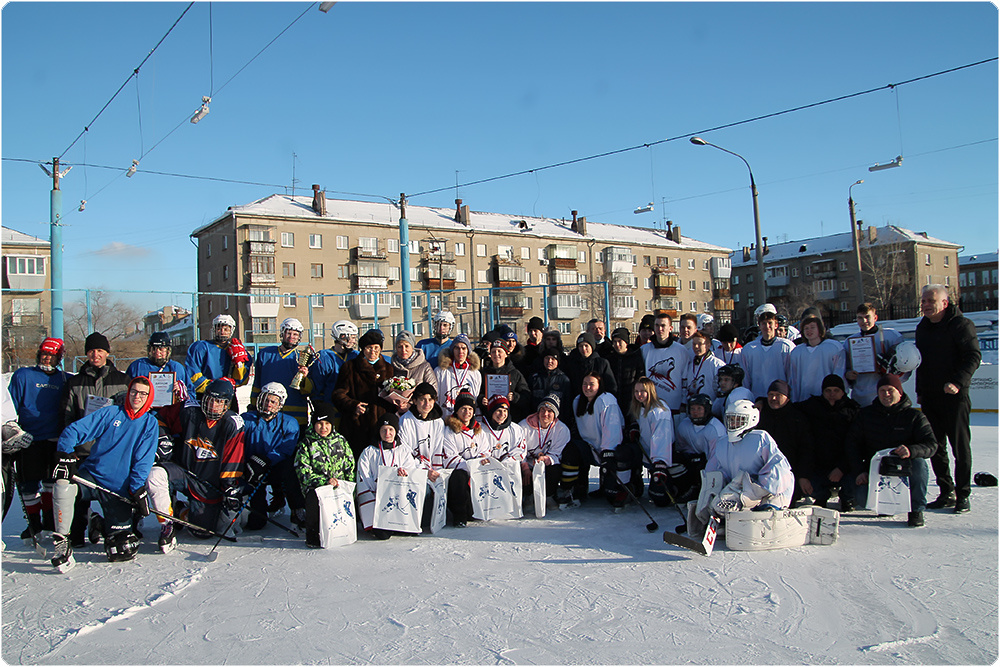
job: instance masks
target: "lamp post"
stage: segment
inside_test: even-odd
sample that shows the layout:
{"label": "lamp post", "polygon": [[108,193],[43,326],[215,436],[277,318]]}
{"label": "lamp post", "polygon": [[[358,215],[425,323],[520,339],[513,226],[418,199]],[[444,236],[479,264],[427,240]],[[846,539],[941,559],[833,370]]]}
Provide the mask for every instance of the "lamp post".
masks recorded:
{"label": "lamp post", "polygon": [[755,305],[762,304],[767,302],[766,282],[763,255],[763,249],[758,204],[758,194],[752,171],[748,162],[742,155],[708,142],[699,137],[690,137],[690,143],[701,146],[710,146],[739,158],[747,166],[750,176],[750,186],[752,194],[756,246],[756,281],[759,286],[761,297],[755,300]]}
{"label": "lamp post", "polygon": [[850,227],[854,257],[856,280],[859,292],[859,303],[865,303],[863,280],[863,276],[860,252],[860,248],[859,231],[856,227],[855,210],[852,192],[853,187],[863,183],[864,179],[859,179],[849,187],[849,199]]}

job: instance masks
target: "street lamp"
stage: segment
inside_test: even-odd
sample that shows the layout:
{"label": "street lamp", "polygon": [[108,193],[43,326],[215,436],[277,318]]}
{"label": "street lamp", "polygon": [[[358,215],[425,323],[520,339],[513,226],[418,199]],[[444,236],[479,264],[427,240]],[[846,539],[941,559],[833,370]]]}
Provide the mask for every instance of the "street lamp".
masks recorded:
{"label": "street lamp", "polygon": [[699,137],[690,137],[690,143],[701,146],[710,146],[737,157],[744,162],[750,174],[750,186],[752,194],[756,244],[756,281],[759,285],[761,299],[755,299],[755,305],[767,302],[766,282],[763,255],[763,249],[758,204],[758,195],[752,171],[748,162],[742,155],[708,142]]}
{"label": "street lamp", "polygon": [[858,231],[856,227],[854,200],[851,192],[854,186],[864,183],[864,179],[859,179],[849,187],[849,199],[850,227],[853,247],[856,278],[860,298],[859,303],[865,303],[864,293],[863,278],[860,250],[860,243]]}

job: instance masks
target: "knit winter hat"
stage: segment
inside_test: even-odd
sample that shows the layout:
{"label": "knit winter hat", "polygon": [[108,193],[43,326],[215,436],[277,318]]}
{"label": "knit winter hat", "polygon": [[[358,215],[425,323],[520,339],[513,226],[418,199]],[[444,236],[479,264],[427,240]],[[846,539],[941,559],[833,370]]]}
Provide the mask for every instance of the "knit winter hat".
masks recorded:
{"label": "knit winter hat", "polygon": [[586,342],[591,347],[592,351],[596,351],[597,346],[595,338],[593,334],[587,332],[582,334],[578,337],[576,342],[577,346],[582,342]]}
{"label": "knit winter hat", "polygon": [[719,330],[717,337],[721,342],[732,342],[738,340],[738,329],[731,323],[725,323]]}
{"label": "knit winter hat", "polygon": [[476,403],[475,398],[472,393],[466,390],[462,390],[455,400],[454,409],[456,411],[463,406],[467,406],[475,408]]}
{"label": "knit winter hat", "polygon": [[85,341],[85,352],[88,352],[92,350],[103,350],[110,353],[110,344],[106,336],[98,332],[94,332],[87,337]]}
{"label": "knit winter hat", "polygon": [[461,343],[465,345],[470,354],[473,350],[473,346],[470,339],[466,334],[463,333],[456,336],[451,346],[449,346],[453,348],[456,344]]}
{"label": "knit winter hat", "polygon": [[415,399],[419,396],[425,395],[429,395],[436,401],[438,396],[437,391],[433,385],[427,382],[422,382],[416,386],[412,394],[412,398]]}
{"label": "knit winter hat", "polygon": [[359,350],[364,350],[364,348],[370,345],[376,344],[382,347],[384,344],[384,336],[380,330],[372,329],[365,333],[360,339],[358,343]]}
{"label": "knit winter hat", "polygon": [[768,393],[774,391],[778,392],[783,395],[790,398],[790,388],[788,383],[782,380],[774,380],[769,386]]}
{"label": "knit winter hat", "polygon": [[651,314],[647,314],[642,317],[640,323],[639,330],[652,330],[654,325],[655,317]]}
{"label": "knit winter hat", "polygon": [[543,322],[540,317],[535,316],[530,319],[527,324],[527,330],[538,330],[543,331],[545,327]]}
{"label": "knit winter hat", "polygon": [[320,421],[326,421],[332,424],[336,413],[335,407],[329,403],[320,401],[313,404],[313,410],[310,419],[310,423],[313,425]]}
{"label": "knit winter hat", "polygon": [[544,406],[549,407],[554,412],[556,417],[558,418],[560,410],[560,404],[561,402],[559,396],[555,394],[549,394],[541,400],[538,406],[539,410]]}
{"label": "knit winter hat", "polygon": [[611,340],[618,338],[622,340],[628,345],[631,341],[631,335],[628,329],[624,327],[619,327],[614,330],[611,335]]}
{"label": "knit winter hat", "polygon": [[837,387],[846,393],[846,389],[843,378],[835,374],[830,374],[825,376],[822,382],[821,388],[824,390],[829,387]]}
{"label": "knit winter hat", "polygon": [[879,379],[877,387],[880,388],[886,385],[892,385],[901,395],[904,393],[901,382],[898,376],[893,374],[885,374]]}
{"label": "knit winter hat", "polygon": [[395,336],[394,344],[398,345],[400,341],[404,341],[408,343],[413,347],[417,346],[416,345],[416,341],[414,336],[411,332],[404,330]]}
{"label": "knit winter hat", "polygon": [[[497,430],[505,428],[510,424],[512,417],[510,410],[510,403],[506,396],[497,395],[491,398],[487,406],[486,415],[487,421],[492,428]],[[494,414],[502,407],[507,407],[507,416],[504,422],[499,422],[494,419]]]}
{"label": "knit winter hat", "polygon": [[399,418],[394,412],[387,412],[380,417],[376,424],[376,434],[380,431],[383,425],[389,425],[393,427],[398,434],[399,428]]}
{"label": "knit winter hat", "polygon": [[517,341],[517,336],[515,331],[510,327],[504,324],[499,331],[501,339],[508,340],[512,340]]}

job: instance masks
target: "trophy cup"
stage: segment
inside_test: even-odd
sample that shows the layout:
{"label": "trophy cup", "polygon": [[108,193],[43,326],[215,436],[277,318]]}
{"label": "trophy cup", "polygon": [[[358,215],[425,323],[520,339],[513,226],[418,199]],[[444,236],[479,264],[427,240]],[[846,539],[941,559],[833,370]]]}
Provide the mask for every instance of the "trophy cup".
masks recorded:
{"label": "trophy cup", "polygon": [[[307,348],[297,353],[297,362],[299,366],[304,366],[309,367],[319,358],[319,354],[310,343]],[[288,387],[299,390],[301,383],[305,376],[301,372],[297,371],[292,378]]]}

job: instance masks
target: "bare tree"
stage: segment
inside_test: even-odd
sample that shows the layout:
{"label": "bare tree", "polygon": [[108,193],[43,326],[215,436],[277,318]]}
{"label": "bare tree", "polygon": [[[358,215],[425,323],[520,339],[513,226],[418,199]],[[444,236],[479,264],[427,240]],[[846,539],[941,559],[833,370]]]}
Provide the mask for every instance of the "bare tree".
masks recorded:
{"label": "bare tree", "polygon": [[879,310],[887,309],[892,305],[911,304],[912,281],[915,274],[912,265],[912,244],[896,242],[874,244],[863,243],[860,248],[863,273],[865,300],[874,303]]}
{"label": "bare tree", "polygon": [[[142,320],[144,311],[134,305],[122,300],[111,293],[101,290],[91,290],[80,300],[67,304],[65,311],[64,328],[68,357],[84,355],[84,343],[90,333],[99,332],[106,336],[112,345],[112,354],[116,357],[135,357],[144,355],[146,340],[140,335],[138,340],[127,341],[128,338],[143,331]],[[89,293],[89,323],[88,318],[87,297]]]}

